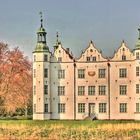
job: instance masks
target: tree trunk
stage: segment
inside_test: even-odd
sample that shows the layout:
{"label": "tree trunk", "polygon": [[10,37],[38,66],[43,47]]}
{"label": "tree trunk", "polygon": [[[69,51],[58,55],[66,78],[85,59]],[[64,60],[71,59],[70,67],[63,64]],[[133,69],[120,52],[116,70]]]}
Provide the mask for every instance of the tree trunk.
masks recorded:
{"label": "tree trunk", "polygon": [[26,105],[25,110],[25,115],[27,118],[28,114],[28,109]]}

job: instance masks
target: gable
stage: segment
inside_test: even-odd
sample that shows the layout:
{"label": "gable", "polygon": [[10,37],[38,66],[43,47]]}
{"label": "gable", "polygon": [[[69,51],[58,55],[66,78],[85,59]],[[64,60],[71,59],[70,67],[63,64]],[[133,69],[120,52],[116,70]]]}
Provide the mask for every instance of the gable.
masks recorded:
{"label": "gable", "polygon": [[126,45],[124,41],[123,41],[121,45],[118,50],[114,53],[114,55],[111,60],[117,61],[121,61],[125,59],[126,60],[133,60],[134,57],[132,52],[130,50]]}
{"label": "gable", "polygon": [[73,62],[73,57],[71,53],[70,52],[69,48],[65,49],[62,47],[62,44],[59,44],[57,48],[55,50],[52,56],[51,61],[54,62]]}
{"label": "gable", "polygon": [[102,56],[102,53],[97,50],[94,45],[92,41],[91,41],[89,45],[81,55],[79,59],[77,59],[77,61],[81,62],[79,61],[88,62],[103,61],[104,61],[108,60],[106,59]]}

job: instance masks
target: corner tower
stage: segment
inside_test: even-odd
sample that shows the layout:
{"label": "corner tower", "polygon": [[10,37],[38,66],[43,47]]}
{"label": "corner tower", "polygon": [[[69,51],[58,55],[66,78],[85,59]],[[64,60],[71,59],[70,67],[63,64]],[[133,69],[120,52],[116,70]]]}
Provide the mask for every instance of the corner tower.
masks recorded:
{"label": "corner tower", "polygon": [[37,44],[35,49],[33,53],[33,119],[36,120],[41,120],[50,119],[50,56],[51,54],[47,45],[46,40],[46,34],[47,34],[43,26],[43,23],[42,14],[40,11],[41,19],[41,23],[40,27],[37,32]]}
{"label": "corner tower", "polygon": [[140,28],[138,28],[139,35],[137,43],[134,51],[135,57],[135,59],[139,60],[140,58]]}
{"label": "corner tower", "polygon": [[133,89],[135,90],[130,92],[134,93],[136,93],[132,95],[134,95],[134,99],[132,104],[130,105],[133,105],[134,114],[134,118],[135,120],[139,120],[140,118],[140,114],[136,112],[139,112],[138,107],[139,109],[140,103],[139,105],[140,101],[140,93],[139,95],[140,91],[139,93],[140,83],[140,79],[139,81],[140,77],[140,28],[139,26],[138,31],[139,33],[138,38],[134,51],[134,55],[135,63],[131,65],[133,66],[133,70],[131,70],[135,73],[133,74],[134,73],[130,74],[134,76],[131,76],[131,79],[133,79],[134,86]]}

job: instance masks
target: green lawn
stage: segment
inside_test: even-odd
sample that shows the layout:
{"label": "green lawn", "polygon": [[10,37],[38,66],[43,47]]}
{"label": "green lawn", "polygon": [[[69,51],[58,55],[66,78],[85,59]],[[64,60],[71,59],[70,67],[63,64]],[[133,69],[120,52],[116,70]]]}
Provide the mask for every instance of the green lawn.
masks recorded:
{"label": "green lawn", "polygon": [[11,139],[9,138],[16,139],[18,138],[23,139],[27,138],[30,139],[54,139],[59,140],[63,139],[70,140],[80,140],[84,139],[88,140],[95,139],[108,139],[112,140],[117,139],[140,139],[140,121],[98,121],[100,120],[94,121],[60,121],[56,120],[42,121],[22,120],[0,120],[0,138],[6,139],[4,138]]}

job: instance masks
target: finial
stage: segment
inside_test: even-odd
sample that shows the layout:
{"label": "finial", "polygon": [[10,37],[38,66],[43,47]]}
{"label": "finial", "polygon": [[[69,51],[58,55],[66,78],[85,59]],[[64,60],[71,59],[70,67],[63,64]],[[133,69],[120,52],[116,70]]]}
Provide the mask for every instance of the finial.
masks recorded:
{"label": "finial", "polygon": [[124,39],[123,41],[122,39],[122,43],[125,43]]}
{"label": "finial", "polygon": [[139,34],[139,38],[137,39],[140,39],[140,27],[138,28]]}
{"label": "finial", "polygon": [[40,10],[39,15],[40,13],[40,18],[41,20],[40,19],[41,23],[41,27],[43,27],[43,23],[42,12]]}
{"label": "finial", "polygon": [[59,40],[59,34],[57,30],[56,35],[56,45],[62,44],[61,43]]}
{"label": "finial", "polygon": [[56,40],[58,44],[59,40],[59,36],[58,32],[56,34],[57,40]]}

